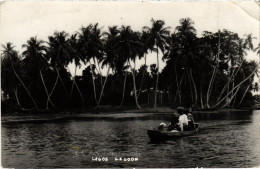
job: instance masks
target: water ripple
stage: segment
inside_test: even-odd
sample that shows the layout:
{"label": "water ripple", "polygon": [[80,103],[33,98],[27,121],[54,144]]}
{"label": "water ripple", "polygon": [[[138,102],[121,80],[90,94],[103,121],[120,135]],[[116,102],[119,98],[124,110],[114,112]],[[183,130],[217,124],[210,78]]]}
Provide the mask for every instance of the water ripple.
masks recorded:
{"label": "water ripple", "polygon": [[[161,116],[143,120],[105,121],[74,121],[63,123],[25,124],[7,125],[2,126],[2,163],[4,167],[12,168],[43,167],[67,167],[71,168],[78,167],[189,167],[193,168],[198,167],[253,167],[259,165],[260,157],[260,129],[259,125],[260,119],[260,113],[256,111],[249,114],[227,114],[217,118],[216,114],[212,115],[211,114],[195,115],[195,117],[202,127],[201,131],[195,135],[158,143],[150,142],[146,130],[157,125],[161,122],[170,118]],[[139,160],[134,162],[119,161],[115,161],[115,157],[135,157]],[[107,157],[109,161],[92,161],[92,157]]]}

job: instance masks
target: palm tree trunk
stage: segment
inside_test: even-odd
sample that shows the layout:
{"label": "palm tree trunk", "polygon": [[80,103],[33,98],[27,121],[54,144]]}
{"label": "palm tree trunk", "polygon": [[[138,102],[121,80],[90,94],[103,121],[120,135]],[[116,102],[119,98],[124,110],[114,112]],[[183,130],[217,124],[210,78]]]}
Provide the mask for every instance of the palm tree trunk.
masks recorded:
{"label": "palm tree trunk", "polygon": [[18,93],[17,85],[14,89],[14,91],[17,103],[20,107],[22,110],[28,110],[30,109],[25,109],[21,104],[19,100]]}
{"label": "palm tree trunk", "polygon": [[[232,91],[231,96],[233,96],[234,92],[233,87],[234,89],[234,78],[232,78]],[[232,104],[236,97],[234,97],[232,101],[227,105],[228,107],[231,103]],[[235,94],[235,96],[236,96],[236,95]]]}
{"label": "palm tree trunk", "polygon": [[92,65],[90,65],[91,69],[92,79],[93,86],[94,94],[95,101],[98,107],[97,97],[96,94],[96,90],[95,85],[94,76],[93,72]]}
{"label": "palm tree trunk", "polygon": [[[231,78],[230,77],[227,83],[226,83],[221,92],[219,96],[218,97],[217,102],[218,102],[224,93],[225,91],[228,87],[231,82]],[[236,72],[233,72],[232,76],[231,74],[232,79],[234,79],[241,68],[243,63],[244,62],[242,62]],[[229,92],[229,89],[228,90]]]}
{"label": "palm tree trunk", "polygon": [[206,98],[206,104],[207,108],[210,108],[209,103],[210,96],[211,92],[212,86],[213,85],[217,70],[219,64],[219,60],[220,46],[220,33],[219,35],[218,50],[217,56],[216,60],[217,58],[217,65],[215,66],[214,67],[213,73],[211,78],[207,93]]}
{"label": "palm tree trunk", "polygon": [[[246,78],[238,84],[235,86],[233,90],[234,90],[239,87],[246,81],[255,73],[258,68],[256,67],[254,71]],[[226,96],[222,98],[219,102],[212,107],[213,108],[217,106],[221,103],[230,95],[232,91],[230,91]]]}
{"label": "palm tree trunk", "polygon": [[55,65],[55,68],[59,78],[64,89],[65,94],[68,99],[69,99],[68,93],[66,88],[60,75],[59,71],[57,67],[57,65]]}
{"label": "palm tree trunk", "polygon": [[[227,87],[227,91],[225,92],[229,93],[230,89],[229,89],[230,87],[230,83],[228,83]],[[231,80],[230,74],[229,73],[228,82],[232,81]]]}
{"label": "palm tree trunk", "polygon": [[73,81],[71,90],[70,95],[70,100],[71,100],[74,87],[74,84],[81,98],[82,102],[82,106],[86,105],[85,104],[85,102],[82,94],[77,84],[76,79],[77,65],[75,64],[74,78]]}
{"label": "palm tree trunk", "polygon": [[[142,78],[140,87],[138,95],[138,99],[139,98],[142,88],[144,79],[145,71],[144,71],[142,75]],[[146,54],[144,54],[145,56],[145,69],[146,67]]]}
{"label": "palm tree trunk", "polygon": [[82,94],[75,80],[75,86],[77,89],[80,95],[82,102],[82,106],[86,105],[85,104],[85,102]]}
{"label": "palm tree trunk", "polygon": [[35,106],[37,111],[39,111],[39,109],[34,99],[27,88],[26,87],[22,80],[21,80],[19,76],[15,70],[11,59],[12,68],[15,75],[21,83],[24,88],[29,96],[33,102],[34,106]]}
{"label": "palm tree trunk", "polygon": [[237,96],[237,94],[236,94],[233,100],[233,102],[231,106],[234,107],[236,102]]}
{"label": "palm tree trunk", "polygon": [[98,106],[100,104],[103,93],[105,85],[106,85],[106,83],[110,69],[110,65],[108,68],[106,77],[103,85],[102,88],[98,102]]}
{"label": "palm tree trunk", "polygon": [[125,72],[124,82],[123,87],[123,92],[121,102],[119,107],[122,107],[124,99],[125,93],[125,89],[127,76],[127,72]]}
{"label": "palm tree trunk", "polygon": [[20,103],[17,92],[17,86],[13,89],[14,91],[14,92],[16,99],[17,103],[19,106],[19,108],[20,106],[22,110],[23,108]]}
{"label": "palm tree trunk", "polygon": [[233,89],[231,92],[232,94],[230,99],[226,104],[221,107],[222,108],[223,108],[229,105],[232,101],[234,97],[235,97],[241,86],[239,86],[235,92],[234,95],[233,93]]}
{"label": "palm tree trunk", "polygon": [[49,107],[49,103],[48,105],[49,101],[51,103],[53,107],[55,107],[53,103],[50,98],[50,96],[47,89],[46,85],[43,78],[42,72],[40,69],[40,74],[41,80],[43,84],[47,97],[46,108],[48,111]]}
{"label": "palm tree trunk", "polygon": [[70,101],[73,93],[73,90],[75,82],[76,77],[77,65],[75,64],[74,78],[73,81],[70,94],[70,99],[69,99]]}
{"label": "palm tree trunk", "polygon": [[101,86],[103,86],[103,80],[101,72],[100,64],[98,62],[96,58],[93,59],[95,64],[96,66],[97,64],[96,69],[100,77]]}
{"label": "palm tree trunk", "polygon": [[179,95],[180,102],[181,104],[181,95],[180,91],[181,89],[180,88],[183,81],[184,75],[186,73],[183,73],[182,78],[181,76],[180,82],[177,89],[173,103],[174,104],[177,98],[177,95]]}
{"label": "palm tree trunk", "polygon": [[[177,91],[179,90],[179,86],[178,79],[176,65],[176,61],[175,63],[175,67],[174,65],[175,72],[175,76],[177,88],[178,90],[177,89],[176,95],[177,97],[177,92],[178,92],[179,102],[181,103],[181,96],[180,92]],[[173,105],[175,103],[175,99],[177,98],[175,97]]]}
{"label": "palm tree trunk", "polygon": [[194,97],[195,101],[194,103],[196,106],[198,98],[198,97],[196,85],[194,81],[193,74],[192,76],[192,71],[190,68],[189,74],[190,72],[190,77],[193,85],[195,98]]}
{"label": "palm tree trunk", "polygon": [[232,96],[233,94],[234,82],[234,78],[232,78]]}
{"label": "palm tree trunk", "polygon": [[192,85],[191,78],[187,69],[186,70],[187,76],[189,81],[190,93],[191,93],[192,103],[194,102],[194,99]]}
{"label": "palm tree trunk", "polygon": [[137,108],[140,109],[142,108],[139,106],[137,97],[136,88],[135,76],[134,69],[132,69],[132,67],[129,61],[128,62],[130,66],[133,78],[134,91],[134,95]]}
{"label": "palm tree trunk", "polygon": [[201,108],[204,109],[203,98],[202,84],[202,80],[201,78],[200,85],[200,98]]}
{"label": "palm tree trunk", "polygon": [[158,87],[159,73],[159,58],[158,54],[159,50],[158,52],[158,45],[157,48],[157,75],[156,82],[155,95],[154,106],[156,109],[157,105],[157,93]]}
{"label": "palm tree trunk", "polygon": [[209,103],[210,98],[213,84],[216,76],[217,68],[219,64],[219,60],[217,64],[214,68],[214,69],[210,82],[207,93],[206,98],[206,107],[209,108],[210,108]]}
{"label": "palm tree trunk", "polygon": [[238,105],[239,106],[242,102],[250,86],[249,84],[245,91]]}
{"label": "palm tree trunk", "polygon": [[51,98],[51,96],[55,89],[58,82],[59,77],[58,76],[57,74],[56,79],[54,85],[49,95]]}

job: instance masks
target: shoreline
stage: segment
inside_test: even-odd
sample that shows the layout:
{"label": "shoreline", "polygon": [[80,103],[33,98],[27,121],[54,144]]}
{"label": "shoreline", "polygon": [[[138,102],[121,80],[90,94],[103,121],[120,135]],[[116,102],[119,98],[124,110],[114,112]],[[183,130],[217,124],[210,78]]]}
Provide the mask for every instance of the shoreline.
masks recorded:
{"label": "shoreline", "polygon": [[[105,120],[111,121],[116,120],[128,120],[141,119],[139,120],[150,118],[155,115],[170,115],[176,113],[176,109],[173,109],[169,107],[160,107],[156,108],[131,109],[120,110],[118,109],[98,109],[90,110],[92,109],[77,111],[78,110],[72,111],[62,111],[58,112],[38,113],[40,112],[34,113],[13,113],[1,115],[1,124],[9,124],[14,123],[12,124],[23,123],[35,123],[58,122],[66,122],[76,120],[80,121]],[[235,109],[231,108],[229,109],[207,110],[200,111],[202,110],[197,110],[193,111],[193,114],[214,113],[218,113],[241,112],[246,112],[254,110],[252,109]]]}

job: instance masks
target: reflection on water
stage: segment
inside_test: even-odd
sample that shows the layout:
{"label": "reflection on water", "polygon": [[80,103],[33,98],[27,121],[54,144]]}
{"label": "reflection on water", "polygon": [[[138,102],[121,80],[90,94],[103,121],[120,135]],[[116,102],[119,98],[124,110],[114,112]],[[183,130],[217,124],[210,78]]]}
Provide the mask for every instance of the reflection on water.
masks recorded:
{"label": "reflection on water", "polygon": [[[166,115],[155,115],[143,120],[105,121],[74,121],[62,123],[26,124],[6,124],[2,125],[2,163],[4,167],[250,167],[259,166],[260,156],[260,111],[244,113],[231,112],[225,114],[209,113],[194,114],[195,118],[201,124],[202,128],[200,132],[195,135],[161,143],[151,143],[145,131],[157,125],[161,122],[170,118]],[[134,162],[115,161],[115,157],[134,157],[139,159]],[[107,157],[108,161],[102,162],[92,161],[92,157]]]}

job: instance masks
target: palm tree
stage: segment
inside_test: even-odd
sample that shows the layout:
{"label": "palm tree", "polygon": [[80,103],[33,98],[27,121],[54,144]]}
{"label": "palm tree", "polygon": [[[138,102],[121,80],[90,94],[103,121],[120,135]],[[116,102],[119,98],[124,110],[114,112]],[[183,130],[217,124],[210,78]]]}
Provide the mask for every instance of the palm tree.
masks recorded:
{"label": "palm tree", "polygon": [[186,38],[184,37],[191,33],[194,34],[196,34],[196,30],[193,25],[194,25],[194,22],[189,18],[182,18],[181,20],[180,18],[179,24],[180,22],[180,26],[178,26],[175,28],[177,32],[177,35]]}
{"label": "palm tree", "polygon": [[46,105],[46,109],[49,109],[49,101],[53,107],[55,107],[50,97],[50,95],[45,83],[43,76],[42,71],[43,70],[47,69],[48,64],[46,58],[45,59],[46,50],[47,50],[45,46],[43,45],[44,41],[40,40],[37,40],[37,37],[31,37],[27,42],[27,44],[23,44],[22,47],[27,49],[23,52],[23,54],[25,57],[23,60],[28,70],[30,67],[29,72],[32,73],[32,80],[33,80],[38,77],[39,73],[40,74],[41,80],[45,90],[47,97]]}
{"label": "palm tree", "polygon": [[104,34],[106,37],[104,44],[104,51],[106,55],[102,58],[100,60],[102,63],[102,67],[107,66],[108,66],[106,77],[104,82],[102,86],[101,92],[99,97],[98,104],[99,105],[101,101],[102,95],[103,97],[104,88],[106,84],[110,69],[112,68],[112,70],[115,69],[117,63],[119,63],[115,60],[118,60],[118,54],[114,47],[115,44],[116,46],[116,38],[118,37],[119,31],[117,27],[118,26],[112,26],[114,27],[109,27],[109,32],[105,32]]}
{"label": "palm tree", "polygon": [[241,104],[244,98],[247,93],[247,92],[249,89],[251,85],[252,84],[249,84],[246,89],[239,103],[238,102],[238,106]]}
{"label": "palm tree", "polygon": [[[254,49],[253,42],[252,44],[253,39],[257,39],[254,37],[252,37],[252,34],[245,34],[244,37],[246,38],[240,39],[239,37],[238,42],[238,57],[236,61],[234,62],[240,63],[244,60],[244,56],[247,54],[246,51],[247,50],[252,50]],[[232,89],[234,88],[235,84],[235,76],[233,76],[232,81]],[[236,94],[232,94],[234,93],[232,92],[231,96],[234,95],[233,104],[234,105],[236,97]],[[234,70],[232,71],[235,71],[235,68],[233,68]]]}
{"label": "palm tree", "polygon": [[92,34],[94,38],[93,38],[96,43],[99,44],[98,49],[100,54],[98,54],[93,58],[95,65],[97,64],[96,68],[97,67],[98,69],[97,70],[99,74],[101,81],[100,79],[101,85],[102,87],[103,85],[102,74],[101,69],[100,62],[104,55],[104,39],[102,39],[103,33],[101,33],[101,28],[98,27],[98,23],[96,23],[95,25],[94,23],[92,30]]}
{"label": "palm tree", "polygon": [[[101,59],[103,66],[109,64],[112,69],[116,69],[117,67],[117,61],[119,58],[120,60],[119,55],[115,47],[115,46],[117,43],[117,41],[120,31],[117,27],[118,26],[111,26],[113,27],[108,27],[108,32],[105,32],[103,33],[105,37],[104,43],[104,47],[105,57],[104,57]],[[121,70],[117,70],[118,73]]]}
{"label": "palm tree", "polygon": [[139,105],[136,90],[135,73],[135,66],[133,69],[130,63],[130,59],[131,60],[134,62],[134,66],[135,65],[135,61],[137,56],[140,55],[141,50],[143,45],[142,44],[139,37],[137,32],[132,31],[131,27],[129,26],[122,26],[120,32],[120,34],[117,39],[117,43],[115,46],[115,48],[117,51],[124,59],[130,67],[132,75],[133,81],[134,90],[134,94],[136,105],[139,109],[141,108]]}
{"label": "palm tree", "polygon": [[77,38],[77,34],[72,34],[68,42],[71,48],[72,48],[73,54],[74,55],[70,55],[70,62],[74,62],[75,66],[73,81],[70,94],[70,101],[71,99],[74,87],[74,84],[81,98],[82,104],[83,107],[85,104],[85,102],[82,94],[78,86],[76,81],[76,77],[77,67],[80,67],[81,65],[80,63],[81,59],[78,51],[79,51],[79,47]]}
{"label": "palm tree", "polygon": [[119,108],[120,107],[122,107],[124,100],[125,94],[126,82],[128,73],[127,69],[129,68],[128,64],[122,68],[122,72],[124,72],[124,78],[123,87],[123,91],[121,100]]}
{"label": "palm tree", "polygon": [[[212,37],[212,33],[206,32],[204,32],[202,38],[199,38],[197,47],[198,47],[200,62],[198,70],[199,74],[199,88],[200,94],[199,92],[200,100],[200,106],[203,110],[204,109],[203,94],[204,89],[203,86],[208,84],[208,82],[205,83],[205,78],[207,74],[211,71],[213,54],[212,49],[214,49],[214,46],[212,46],[212,39],[208,37],[210,33],[211,38]],[[215,60],[214,63],[215,65]]]}
{"label": "palm tree", "polygon": [[64,69],[68,64],[71,56],[74,55],[74,52],[72,48],[69,43],[68,35],[69,34],[63,31],[61,32],[56,32],[55,31],[54,36],[49,36],[49,43],[48,41],[49,46],[47,56],[51,66],[54,68],[57,73],[57,77],[54,85],[52,90],[50,94],[52,94],[57,84],[59,78],[64,90],[67,97],[68,98],[69,98],[67,90],[63,81],[60,74],[60,69]]}
{"label": "palm tree", "polygon": [[219,30],[218,35],[217,54],[214,60],[216,61],[216,65],[214,66],[212,75],[210,81],[206,96],[206,107],[209,108],[210,108],[209,102],[211,93],[212,87],[213,84],[217,73],[216,73],[219,66],[220,58],[220,51],[221,53],[220,45],[221,47],[220,40],[220,32]]}
{"label": "palm tree", "polygon": [[[221,33],[221,34],[223,41],[221,46],[222,46],[223,55],[225,55],[224,59],[228,64],[229,79],[227,85],[227,91],[225,92],[229,93],[230,89],[230,83],[231,85],[231,90],[234,91],[233,89],[234,87],[234,80],[236,72],[235,70],[237,66],[242,64],[244,55],[246,55],[246,49],[248,45],[250,49],[251,35],[247,37],[247,38],[246,42],[244,39],[239,38],[238,34],[225,30]],[[233,95],[233,91],[232,94],[230,95]]]}
{"label": "palm tree", "polygon": [[[238,54],[237,56],[238,50],[239,39],[238,35],[232,32],[226,30],[220,31],[220,30],[214,34],[207,32],[204,33],[204,37],[209,44],[210,42],[210,48],[208,49],[210,52],[210,58],[212,61],[213,68],[213,72],[211,76],[209,85],[207,89],[206,100],[206,108],[210,108],[209,102],[213,86],[215,83],[216,75],[222,71],[228,74],[228,80],[227,84],[223,87],[217,100],[217,103],[226,90],[227,88],[227,93],[229,93],[229,85],[232,81],[235,74],[236,74],[234,70],[234,65],[239,63],[238,60]],[[231,68],[229,68],[228,64],[231,64]],[[224,64],[226,68],[221,68]],[[234,91],[233,88],[232,91]]]}
{"label": "palm tree", "polygon": [[[116,47],[118,42],[120,30],[116,27],[118,26],[111,26],[113,27],[109,27],[109,32],[105,32],[104,34],[106,37],[105,47],[104,49],[107,56],[104,61],[103,64],[108,64],[109,62],[111,69],[115,71],[114,76],[118,76],[117,75],[120,77],[124,76],[123,88],[122,92],[122,96],[120,104],[119,108],[120,107],[122,107],[125,95],[126,82],[128,73],[127,70],[129,68],[126,57],[123,56],[119,54]],[[126,66],[125,64],[126,62]]]}
{"label": "palm tree", "polygon": [[18,53],[14,50],[14,46],[10,43],[7,43],[6,46],[2,45],[3,49],[4,49],[2,54],[3,58],[3,63],[6,60],[8,60],[13,71],[13,72],[22,85],[23,87],[24,88],[31,99],[37,111],[39,111],[39,109],[34,98],[33,98],[31,94],[20,77],[19,76],[16,70],[15,71],[15,66],[14,66],[19,60]]}
{"label": "palm tree", "polygon": [[[199,58],[198,46],[197,42],[198,38],[196,36],[196,30],[194,27],[194,22],[189,18],[184,18],[179,21],[180,25],[175,28],[176,32],[177,40],[179,41],[180,45],[178,51],[181,57],[178,59],[182,58],[179,61],[183,63],[183,67],[186,71],[187,76],[190,83],[190,86],[193,86],[194,94],[194,101],[196,105],[197,103],[197,90],[195,82],[193,76],[192,69],[196,69],[199,68],[199,61],[198,56]],[[192,92],[192,88],[191,91],[191,95],[193,95]]]}
{"label": "palm tree", "polygon": [[[2,94],[1,96],[2,100],[9,98],[11,98],[11,99],[15,97],[17,104],[22,110],[25,110],[21,104],[20,101],[18,92],[19,82],[13,71],[12,67],[12,63],[11,63],[9,58],[7,57],[1,57],[1,84]],[[20,70],[21,68],[21,62],[20,58],[16,57],[15,57],[11,60],[16,60],[12,62],[14,62],[14,66],[16,70]],[[3,46],[2,44],[3,48],[6,48]],[[3,53],[2,55],[4,56]]]}
{"label": "palm tree", "polygon": [[[179,81],[177,68],[177,64],[179,67],[181,60],[180,52],[182,48],[180,44],[181,44],[179,39],[175,31],[173,34],[171,34],[168,40],[168,44],[166,47],[166,51],[163,57],[163,60],[166,60],[167,65],[174,64],[174,70],[173,70],[175,75],[175,79],[177,91],[176,90],[175,97],[173,103],[174,104],[176,100],[178,94],[179,99],[179,103],[182,103],[181,99],[181,95],[180,88],[182,80]],[[183,75],[181,76],[183,77]]]}
{"label": "palm tree", "polygon": [[167,40],[169,36],[170,30],[169,32],[170,27],[163,27],[165,26],[165,22],[162,20],[156,20],[153,19],[151,20],[152,24],[151,28],[147,27],[143,27],[149,31],[149,34],[148,43],[152,45],[150,46],[155,46],[154,52],[155,50],[157,54],[157,67],[158,69],[156,81],[155,94],[154,107],[157,107],[157,95],[159,76],[159,48],[164,56],[165,47],[167,43]]}
{"label": "palm tree", "polygon": [[[90,64],[91,65],[91,59],[95,60],[94,61],[94,64],[96,64],[96,58],[97,60],[103,57],[103,41],[101,38],[102,35],[101,32],[100,28],[98,28],[98,24],[93,25],[91,24],[86,27],[82,27],[78,33],[79,35],[79,42],[80,56],[82,60],[85,64],[89,62]],[[98,103],[96,89],[94,77],[93,67],[94,66],[90,66],[92,75],[92,80],[93,84],[95,101],[98,107]]]}
{"label": "palm tree", "polygon": [[226,60],[231,62],[231,66],[230,70],[229,79],[227,83],[222,90],[218,98],[217,102],[219,102],[220,99],[226,89],[228,94],[230,90],[229,88],[231,82],[231,91],[232,91],[230,96],[234,98],[233,100],[235,100],[236,93],[234,94],[235,91],[233,90],[235,86],[235,78],[237,74],[241,68],[243,64],[244,60],[244,56],[247,54],[247,50],[253,50],[254,46],[253,48],[252,40],[256,38],[251,36],[253,34],[245,35],[244,34],[245,38],[239,38],[238,35],[231,32],[229,32],[225,30],[223,33],[223,34],[226,38],[223,43],[224,43],[223,49],[225,53],[229,56]]}
{"label": "palm tree", "polygon": [[244,73],[247,72],[243,79],[230,91],[219,101],[211,108],[214,108],[221,104],[226,98],[230,96],[233,91],[236,90],[235,92],[236,93],[232,95],[230,100],[229,100],[228,104],[223,105],[225,106],[228,105],[232,100],[241,86],[248,80],[251,78],[252,80],[254,76],[254,75],[258,73],[259,67],[257,63],[253,61],[252,61],[248,63],[247,64],[247,65],[243,67],[243,71]]}
{"label": "palm tree", "polygon": [[152,48],[150,45],[148,40],[149,36],[149,32],[147,30],[143,30],[141,36],[141,40],[143,44],[143,47],[141,52],[141,56],[144,56],[144,62],[145,60],[144,66],[144,70],[142,76],[140,87],[138,95],[138,99],[140,95],[140,94],[142,90],[143,83],[144,81],[145,73],[147,70],[147,63],[146,65],[147,58],[147,54],[149,49],[153,49]]}

